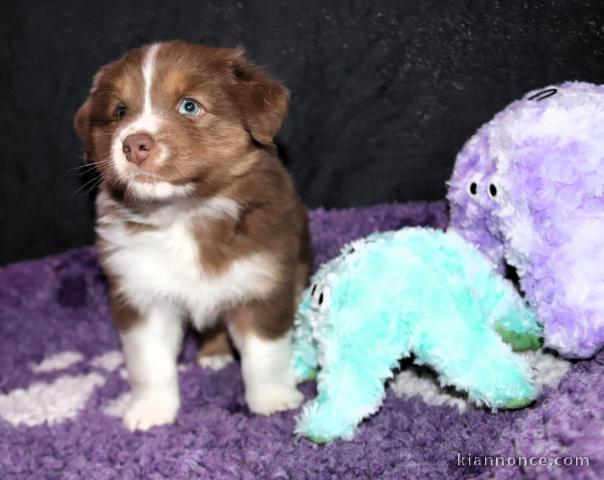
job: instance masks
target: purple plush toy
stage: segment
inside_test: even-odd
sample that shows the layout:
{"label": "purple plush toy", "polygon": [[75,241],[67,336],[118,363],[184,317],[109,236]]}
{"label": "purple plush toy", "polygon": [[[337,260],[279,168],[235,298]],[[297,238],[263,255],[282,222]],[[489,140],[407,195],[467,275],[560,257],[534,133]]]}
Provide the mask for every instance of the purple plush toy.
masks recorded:
{"label": "purple plush toy", "polygon": [[588,358],[604,345],[604,86],[568,81],[562,85],[531,92],[522,99],[514,102],[479,129],[459,153],[449,185],[448,197],[451,208],[451,227],[486,253],[502,270],[506,262],[516,268],[522,290],[544,326],[545,344],[568,357]]}

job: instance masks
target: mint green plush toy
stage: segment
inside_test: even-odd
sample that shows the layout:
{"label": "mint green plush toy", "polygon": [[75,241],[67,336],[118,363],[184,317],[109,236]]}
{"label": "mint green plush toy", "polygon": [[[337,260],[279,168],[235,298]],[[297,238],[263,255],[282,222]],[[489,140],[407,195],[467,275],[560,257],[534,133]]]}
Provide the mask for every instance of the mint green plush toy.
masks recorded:
{"label": "mint green plush toy", "polygon": [[438,373],[440,382],[466,392],[475,403],[493,408],[517,408],[527,405],[536,397],[531,368],[511,350],[537,349],[540,345],[541,327],[511,283],[498,275],[494,267],[478,250],[455,233],[419,228],[407,228],[394,232],[378,233],[345,246],[339,256],[323,265],[313,277],[311,286],[304,292],[297,314],[294,347],[294,368],[299,382],[317,377],[318,396],[305,405],[297,423],[296,432],[318,443],[328,442],[336,438],[351,439],[358,423],[379,409],[385,395],[384,384],[403,357],[415,355],[415,363],[429,365]]}

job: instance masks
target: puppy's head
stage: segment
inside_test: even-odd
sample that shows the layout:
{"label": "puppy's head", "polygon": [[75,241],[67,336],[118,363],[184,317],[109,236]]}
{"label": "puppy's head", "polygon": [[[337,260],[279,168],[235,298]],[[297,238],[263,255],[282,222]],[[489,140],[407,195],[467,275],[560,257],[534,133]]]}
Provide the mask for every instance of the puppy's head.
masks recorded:
{"label": "puppy's head", "polygon": [[242,50],[205,47],[178,41],[172,41],[142,47],[128,52],[120,59],[103,67],[95,76],[89,97],[75,115],[75,127],[85,147],[87,160],[95,164],[107,185],[135,199],[159,200],[188,195],[200,191],[245,171],[251,150],[270,145],[286,114],[288,103],[288,92],[285,87],[262,70],[246,61]]}

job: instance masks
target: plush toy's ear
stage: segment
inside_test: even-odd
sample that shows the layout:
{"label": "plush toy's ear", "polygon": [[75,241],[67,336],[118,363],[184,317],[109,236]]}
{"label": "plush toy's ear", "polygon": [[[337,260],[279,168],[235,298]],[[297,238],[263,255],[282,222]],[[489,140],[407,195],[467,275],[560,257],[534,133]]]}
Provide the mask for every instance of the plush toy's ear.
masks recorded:
{"label": "plush toy's ear", "polygon": [[558,90],[557,88],[551,87],[553,88],[548,88],[544,90],[542,90],[532,95],[527,100],[541,101],[552,96],[556,94]]}
{"label": "plush toy's ear", "polygon": [[289,92],[285,86],[261,68],[248,61],[242,49],[234,49],[230,57],[231,74],[234,81],[232,87],[233,98],[246,128],[257,142],[267,145],[271,144],[287,113],[289,104]]}

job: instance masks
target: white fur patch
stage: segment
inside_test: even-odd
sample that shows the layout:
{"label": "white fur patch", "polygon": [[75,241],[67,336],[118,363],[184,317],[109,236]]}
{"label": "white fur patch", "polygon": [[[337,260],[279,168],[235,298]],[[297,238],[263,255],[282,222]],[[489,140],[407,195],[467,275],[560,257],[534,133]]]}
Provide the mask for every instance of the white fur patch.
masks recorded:
{"label": "white fur patch", "polygon": [[133,431],[139,430],[144,431],[153,427],[172,423],[175,419],[180,405],[178,394],[166,389],[156,391],[146,391],[141,394],[134,393],[123,417],[124,424],[128,430]]}
{"label": "white fur patch", "polygon": [[[134,401],[133,393],[130,391],[123,393],[110,401],[102,410],[104,414],[110,417],[125,418],[129,411]],[[140,422],[137,424],[138,428],[130,428],[131,430],[138,429],[142,430],[150,428],[151,424],[146,428],[142,428]]]}
{"label": "white fur patch", "polygon": [[66,351],[58,353],[46,358],[39,363],[31,366],[31,370],[35,373],[51,372],[52,371],[65,369],[82,361],[83,357],[79,352],[71,351]]}
{"label": "white fur patch", "polygon": [[136,181],[132,181],[128,184],[128,188],[136,193],[137,197],[143,200],[160,199],[167,199],[175,197],[186,197],[194,191],[194,184],[175,185],[164,181],[159,181],[155,183],[151,183]]}
{"label": "white fur patch", "polygon": [[198,214],[202,216],[206,216],[212,218],[218,218],[229,217],[234,219],[238,218],[240,211],[239,204],[235,201],[229,198],[218,195],[204,201],[199,207]]}
{"label": "white fur patch", "polygon": [[146,53],[142,69],[144,84],[144,98],[143,117],[153,115],[153,108],[151,95],[155,65],[156,56],[159,49],[159,44],[152,44],[148,49]]}
{"label": "white fur patch", "polygon": [[135,389],[145,390],[151,388],[155,389],[170,386],[176,382],[177,372],[177,356],[180,349],[183,332],[181,313],[177,307],[167,304],[153,308],[147,311],[144,321],[120,335],[129,377]]}
{"label": "white fur patch", "polygon": [[180,349],[183,331],[181,313],[177,306],[165,304],[146,310],[145,321],[121,334],[121,339],[133,393],[131,402],[124,416],[124,423],[129,430],[145,430],[153,426],[173,422],[179,407],[179,400],[177,370],[177,356]]}
{"label": "white fur patch", "polygon": [[202,368],[206,368],[214,371],[218,371],[222,369],[234,361],[233,355],[229,354],[221,354],[223,355],[218,355],[202,356],[198,358],[198,363]]}
{"label": "white fur patch", "polygon": [[97,373],[91,373],[86,375],[72,376],[63,376],[51,383],[35,383],[24,389],[16,389],[4,395],[0,395],[0,417],[14,426],[21,424],[29,426],[39,425],[44,423],[53,424],[75,417],[84,407],[94,390],[105,383],[105,379]]}
{"label": "white fur patch", "polygon": [[[216,197],[184,211],[169,206],[149,217],[138,218],[126,215],[124,219],[116,216],[100,219],[97,228],[98,235],[108,242],[111,248],[105,259],[110,271],[119,278],[118,286],[131,303],[141,311],[146,311],[155,304],[166,302],[182,306],[192,314],[194,323],[199,329],[210,325],[224,308],[245,300],[265,295],[274,286],[275,266],[268,255],[259,253],[234,261],[226,271],[219,275],[205,271],[200,259],[199,248],[191,229],[193,221],[202,225],[205,218],[237,217],[239,209],[238,204],[229,198]],[[132,220],[154,226],[154,230],[138,232],[127,230],[125,220]],[[106,195],[100,194],[99,203],[110,202]]]}

